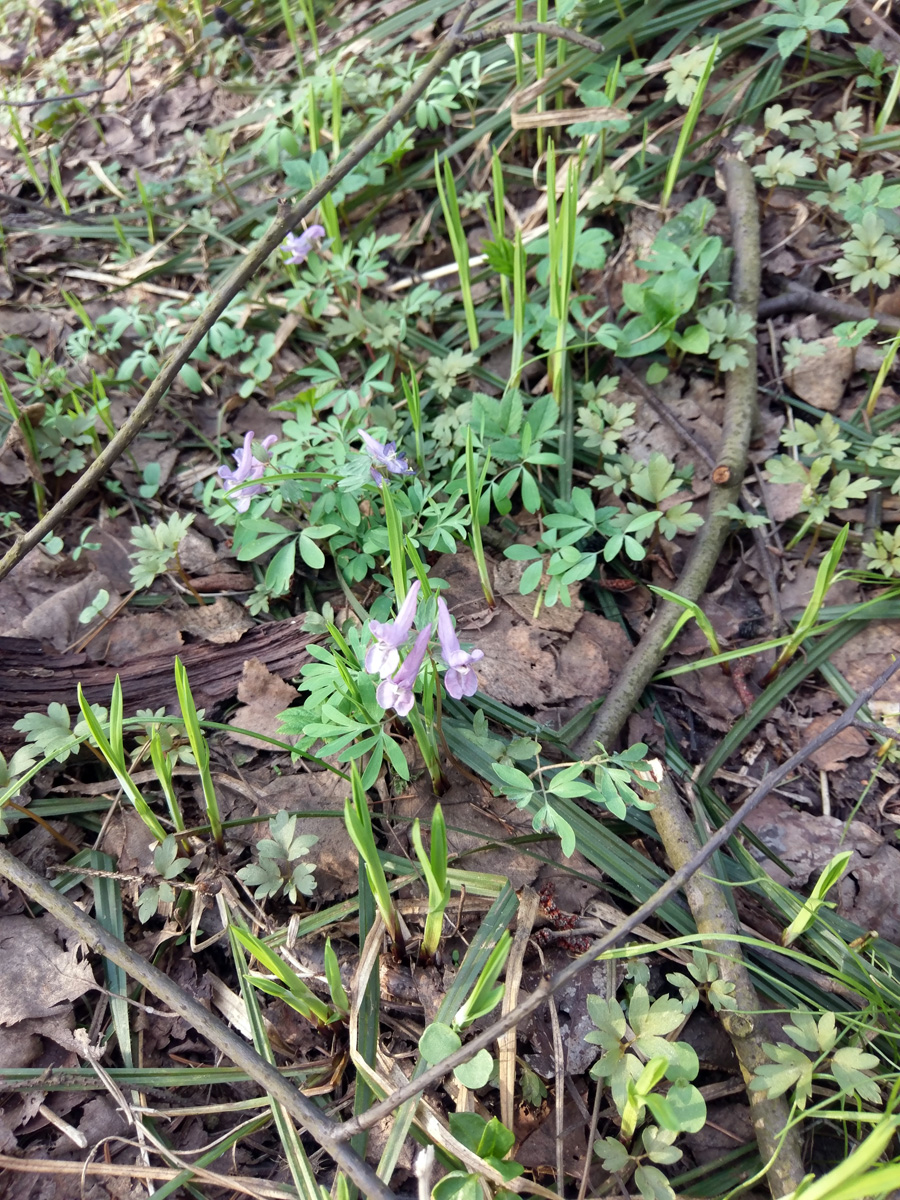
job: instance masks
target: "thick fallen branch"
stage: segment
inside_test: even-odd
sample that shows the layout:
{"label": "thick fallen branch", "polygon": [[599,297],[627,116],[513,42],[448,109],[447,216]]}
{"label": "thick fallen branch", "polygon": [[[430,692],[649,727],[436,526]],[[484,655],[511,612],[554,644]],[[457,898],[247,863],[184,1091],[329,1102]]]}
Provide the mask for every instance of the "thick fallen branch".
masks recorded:
{"label": "thick fallen branch", "polygon": [[[700,601],[719,558],[732,521],[725,508],[739,502],[753,424],[757,413],[756,353],[753,346],[748,347],[749,366],[727,372],[723,434],[716,461],[705,524],[696,537],[686,566],[673,591],[690,601]],[[591,754],[595,742],[610,748],[662,660],[665,646],[684,610],[672,602],[662,602],[649,627],[576,748],[578,753]],[[737,157],[726,157],[722,164],[735,260],[731,294],[737,313],[750,315],[755,325],[760,289],[760,255],[758,205],[755,183],[748,165]]]}
{"label": "thick fallen branch", "polygon": [[818,292],[792,283],[785,291],[761,301],[758,310],[759,318],[763,320],[787,312],[800,311],[822,315],[837,322],[860,321],[871,317],[876,320],[878,331],[895,333],[900,329],[900,318],[877,310],[871,313],[867,307],[859,304],[837,300],[826,293]]}
{"label": "thick fallen branch", "polygon": [[[767,1034],[761,1027],[761,1005],[737,941],[738,925],[720,883],[698,870],[685,888],[685,894],[699,933],[721,935],[709,944],[709,950],[715,954],[720,978],[732,984],[736,1011],[721,1010],[717,1014],[733,1044],[745,1083],[749,1084],[755,1071],[768,1060],[761,1046]],[[751,1118],[762,1161],[770,1164],[766,1176],[774,1200],[796,1190],[805,1176],[799,1135],[796,1128],[787,1131],[789,1112],[784,1097],[769,1099],[766,1093],[748,1090]],[[682,867],[695,858],[700,848],[695,832],[668,775],[658,761],[652,764],[653,778],[659,785],[659,791],[647,791],[644,796],[655,804],[651,816],[673,868]]]}
{"label": "thick fallen branch", "polygon": [[[80,682],[89,702],[107,705],[117,675],[122,683],[125,716],[132,716],[138,709],[177,706],[173,650],[146,653],[141,659],[118,666],[96,666],[84,652],[48,653],[39,640],[0,637],[0,751],[14,750],[24,742],[24,734],[12,728],[26,713],[45,710],[53,702],[77,709],[77,686]],[[234,697],[247,659],[259,659],[272,673],[291,679],[311,660],[306,647],[319,636],[302,632],[302,618],[297,617],[255,626],[234,643],[221,645],[200,641],[180,647],[179,654],[189,674],[197,705],[207,707]]]}

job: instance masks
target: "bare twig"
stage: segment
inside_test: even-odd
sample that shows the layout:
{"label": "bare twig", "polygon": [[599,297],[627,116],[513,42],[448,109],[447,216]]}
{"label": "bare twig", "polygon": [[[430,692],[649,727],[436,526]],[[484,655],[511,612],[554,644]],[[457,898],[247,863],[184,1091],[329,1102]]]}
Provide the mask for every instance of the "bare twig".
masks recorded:
{"label": "bare twig", "polygon": [[[736,937],[739,932],[738,924],[720,884],[708,874],[697,871],[684,891],[699,933],[720,935],[708,948],[715,953],[720,979],[732,984],[732,995],[736,1005],[736,1011],[720,1010],[717,1014],[733,1044],[745,1083],[749,1084],[757,1069],[768,1060],[761,1046],[767,1035],[761,1027],[761,1006]],[[794,1191],[805,1176],[798,1129],[788,1129],[788,1107],[783,1096],[770,1099],[766,1093],[747,1088],[752,1123],[763,1163],[769,1164],[767,1176],[772,1196],[777,1198]],[[651,816],[673,867],[678,868],[693,860],[700,848],[694,829],[669,776],[658,760],[650,764],[652,777],[658,785],[658,791],[645,791],[645,798],[654,804]]]}
{"label": "bare twig", "polygon": [[840,301],[825,293],[815,291],[793,283],[786,291],[760,301],[759,310],[760,320],[794,310],[820,314],[839,322],[865,320],[871,317],[877,321],[878,331],[896,333],[900,328],[900,318],[877,310],[870,314],[868,307],[850,302]]}
{"label": "bare twig", "polygon": [[[726,378],[726,397],[722,439],[708,504],[707,520],[695,540],[687,563],[674,591],[687,600],[698,602],[719,559],[731,523],[726,508],[740,499],[751,434],[756,414],[756,354],[753,346],[748,347],[748,365],[729,372]],[[662,602],[644,636],[578,744],[580,749],[592,747],[595,742],[611,747],[655,671],[683,609],[672,602]],[[760,257],[758,206],[755,183],[747,163],[730,155],[722,163],[735,257],[732,296],[737,313],[750,314],[755,324],[760,282]]]}
{"label": "bare twig", "polygon": [[5,99],[3,101],[4,106],[9,107],[25,108],[57,103],[63,103],[70,100],[98,96],[113,88],[131,67],[134,59],[129,59],[121,70],[111,82],[100,86],[72,93],[66,93],[53,96],[45,96],[37,99],[20,101]]}
{"label": "bare twig", "polygon": [[[858,712],[900,668],[900,657],[861,692],[843,714],[782,765],[771,772],[725,824],[717,830],[691,860],[678,870],[642,905],[583,954],[563,968],[552,978],[543,980],[533,992],[508,1013],[476,1035],[459,1050],[398,1089],[384,1100],[341,1126],[336,1136],[342,1140],[348,1139],[388,1117],[398,1106],[440,1081],[448,1072],[472,1058],[478,1051],[491,1045],[500,1035],[513,1028],[541,1007],[548,997],[594,964],[596,960],[644,922],[662,905],[680,891],[702,865],[733,836],[766,796],[809,757],[853,722]],[[4,872],[3,851],[0,851],[0,873]]]}
{"label": "bare twig", "polygon": [[485,42],[514,34],[533,33],[568,41],[582,48],[587,49],[596,54],[604,52],[602,43],[571,29],[559,25],[533,20],[518,21],[507,20],[496,22],[464,34],[459,39],[460,45],[466,47],[483,44]]}

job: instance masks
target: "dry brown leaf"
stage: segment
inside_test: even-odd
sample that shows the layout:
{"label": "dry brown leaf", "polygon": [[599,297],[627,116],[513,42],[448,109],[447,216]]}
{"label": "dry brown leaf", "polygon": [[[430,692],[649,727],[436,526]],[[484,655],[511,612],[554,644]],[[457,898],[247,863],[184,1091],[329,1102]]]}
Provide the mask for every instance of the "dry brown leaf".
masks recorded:
{"label": "dry brown leaf", "polygon": [[802,482],[783,484],[775,483],[768,481],[766,487],[767,512],[775,523],[781,523],[797,515],[802,509],[802,498],[805,486]]}
{"label": "dry brown leaf", "polygon": [[[251,658],[245,662],[242,676],[236,693],[243,706],[235,712],[229,723],[237,729],[248,729],[267,736],[284,740],[297,741],[280,732],[279,714],[298,700],[297,690],[271,671],[257,658]],[[235,731],[230,736],[240,744],[259,749],[273,749],[270,743],[244,733]]]}
{"label": "dry brown leaf", "polygon": [[92,572],[74,582],[65,585],[58,577],[48,584],[54,592],[29,611],[18,626],[9,630],[9,636],[30,637],[49,642],[58,650],[62,651],[84,632],[85,627],[79,623],[78,616],[94,599],[100,590],[106,590],[110,596],[110,603],[114,604],[119,599],[112,582],[99,572]]}
{"label": "dry brown leaf", "polygon": [[900,852],[861,822],[852,820],[845,829],[845,822],[832,817],[794,810],[782,799],[769,795],[745,823],[792,872],[793,877],[755,851],[751,850],[769,875],[785,886],[798,890],[814,880],[834,855],[845,850],[853,850],[848,869],[828,898],[837,901],[837,911],[843,917],[856,923],[864,930],[875,930],[883,937],[895,942],[900,936]]}
{"label": "dry brown leaf", "polygon": [[[810,755],[809,760],[818,769],[826,771],[837,771],[845,769],[848,759],[865,756],[870,748],[866,736],[858,729],[849,726],[833,737],[821,748]],[[805,731],[803,744],[809,744],[813,739],[833,722],[834,717],[827,715],[814,718]]]}
{"label": "dry brown leaf", "polygon": [[[863,689],[883,671],[893,656],[900,654],[900,621],[885,621],[871,624],[832,655],[831,662],[843,675],[852,688],[857,692]],[[900,676],[895,675],[878,693],[874,700],[880,705],[896,705],[900,700]]]}
{"label": "dry brown leaf", "polygon": [[180,622],[171,614],[163,612],[136,614],[122,614],[112,623],[103,653],[104,661],[109,665],[119,667],[140,661],[151,653],[158,653],[169,650],[174,658],[184,643],[180,631]]}
{"label": "dry brown leaf", "polygon": [[799,397],[815,407],[832,413],[838,409],[854,367],[854,350],[848,346],[840,346],[837,336],[827,336],[808,344],[822,347],[825,352],[814,357],[804,357],[794,368],[785,371],[785,380]]}
{"label": "dry brown leaf", "polygon": [[0,917],[0,1026],[7,1026],[29,1018],[60,1015],[66,1005],[96,986],[92,968],[82,956],[82,946],[77,941],[67,949],[57,938],[57,921],[46,915],[40,918],[18,916]]}
{"label": "dry brown leaf", "polygon": [[225,644],[237,642],[245,632],[253,627],[253,622],[246,610],[235,602],[225,597],[220,597],[211,605],[206,605],[202,608],[186,609],[179,619],[181,629],[215,644]]}

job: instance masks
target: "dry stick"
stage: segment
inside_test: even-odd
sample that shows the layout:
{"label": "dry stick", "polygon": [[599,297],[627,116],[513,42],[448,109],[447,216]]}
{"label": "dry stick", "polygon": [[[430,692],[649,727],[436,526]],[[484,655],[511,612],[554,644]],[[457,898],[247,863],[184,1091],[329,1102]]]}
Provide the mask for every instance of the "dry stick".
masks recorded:
{"label": "dry stick", "polygon": [[[853,723],[856,714],[900,668],[899,657],[868,687],[862,691],[844,713],[788,760],[769,774],[726,823],[717,830],[693,858],[670,877],[643,905],[595,943],[586,953],[574,960],[550,979],[543,980],[531,994],[511,1011],[474,1037],[460,1049],[360,1115],[343,1124],[335,1135],[341,1140],[349,1139],[390,1116],[395,1109],[414,1096],[436,1084],[451,1070],[472,1058],[478,1051],[491,1045],[500,1035],[513,1028],[541,1007],[547,998],[595,963],[598,958],[650,917],[659,907],[679,892],[699,868],[736,833],[749,814],[794,770],[831,739]],[[4,871],[2,854],[0,850],[0,874]]]}
{"label": "dry stick", "polygon": [[[705,444],[693,434],[640,377],[632,371],[623,360],[617,359],[613,362],[615,368],[667,424],[711,467],[716,467],[716,460]],[[772,628],[774,633],[779,633],[784,625],[777,585],[765,536],[759,527],[755,526],[751,530],[755,543],[761,572],[765,578],[770,595],[773,611]],[[742,486],[741,498],[748,513],[754,513],[755,509],[748,489]]]}
{"label": "dry stick", "polygon": [[346,156],[295,206],[279,201],[279,213],[269,230],[213,293],[210,300],[148,388],[127,421],[59,502],[25,534],[20,536],[0,562],[0,580],[75,508],[149,422],[181,368],[230,302],[282,241],[378,143],[411,108],[458,50],[464,25],[478,0],[466,0],[457,19],[425,69],[382,119],[355,143]]}
{"label": "dry stick", "polygon": [[759,305],[759,315],[762,320],[795,309],[819,314],[840,322],[865,320],[871,318],[877,321],[879,331],[895,333],[900,329],[900,318],[877,310],[870,314],[868,308],[858,304],[840,301],[828,295],[797,285],[792,285],[785,291],[775,296],[762,300]]}
{"label": "dry stick", "polygon": [[[67,93],[30,100],[17,101],[4,98],[3,105],[7,107],[25,108],[54,103],[63,103],[78,98],[84,98],[98,96],[113,88],[130,68],[133,64],[133,58],[130,58],[121,70],[111,82],[98,87],[72,93]],[[122,39],[111,50],[115,50],[127,34],[139,26],[135,25],[129,27]]]}
{"label": "dry stick", "polygon": [[[731,524],[726,507],[739,501],[756,410],[756,354],[753,346],[748,347],[748,365],[727,373],[723,435],[709,497],[707,519],[694,542],[688,561],[674,591],[689,601],[698,602],[718,561]],[[577,746],[577,753],[592,747],[595,742],[611,747],[660,663],[667,641],[685,609],[667,600],[660,605],[650,625]],[[731,223],[735,263],[731,294],[737,314],[748,314],[755,323],[760,283],[759,219],[755,184],[749,165],[734,156],[726,156],[721,165]]]}
{"label": "dry stick", "polygon": [[[726,935],[713,942],[720,978],[732,984],[736,1011],[719,1010],[717,1014],[733,1044],[745,1083],[749,1085],[754,1073],[768,1060],[762,1048],[767,1033],[760,1026],[760,1002],[737,941],[738,925],[720,884],[704,873],[697,872],[685,888],[686,898],[700,934]],[[776,1199],[796,1190],[805,1176],[799,1134],[796,1128],[788,1130],[789,1112],[784,1097],[769,1099],[766,1093],[748,1090],[751,1118],[762,1161],[770,1164],[767,1179],[772,1196]],[[700,847],[696,834],[668,774],[657,760],[651,763],[651,776],[659,785],[659,791],[645,791],[645,798],[654,803],[651,816],[673,868],[682,867],[695,857]]]}
{"label": "dry stick", "polygon": [[394,1195],[375,1173],[338,1134],[339,1127],[247,1043],[162,972],[110,933],[0,845],[0,873],[85,942],[90,949],[113,962],[183,1018],[235,1065],[245,1072],[302,1125],[365,1195],[383,1200],[394,1200]]}
{"label": "dry stick", "polygon": [[461,46],[474,46],[496,38],[525,33],[541,34],[569,42],[600,55],[604,49],[602,43],[574,30],[554,24],[533,20],[516,21],[512,20],[504,20],[492,23],[482,28],[461,35],[458,41]]}

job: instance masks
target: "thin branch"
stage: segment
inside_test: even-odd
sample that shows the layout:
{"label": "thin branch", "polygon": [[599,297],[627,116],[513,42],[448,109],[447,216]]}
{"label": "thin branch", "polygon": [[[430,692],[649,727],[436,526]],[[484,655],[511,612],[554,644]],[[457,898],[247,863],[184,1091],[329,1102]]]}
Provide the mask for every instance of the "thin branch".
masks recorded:
{"label": "thin branch", "polygon": [[[684,891],[699,933],[720,935],[708,947],[715,956],[720,978],[731,985],[736,1011],[720,1010],[716,1014],[733,1044],[745,1083],[749,1084],[758,1068],[769,1061],[761,1045],[768,1035],[759,998],[744,961],[740,945],[736,938],[740,930],[721,885],[712,877],[697,871]],[[805,1175],[798,1128],[789,1129],[789,1110],[783,1095],[770,1099],[765,1092],[752,1090],[747,1086],[751,1120],[763,1163],[768,1164],[767,1178],[771,1193],[776,1200],[798,1188]],[[646,799],[654,804],[650,814],[673,868],[683,866],[696,857],[700,847],[695,831],[669,776],[657,760],[650,768],[659,790],[643,792]]]}
{"label": "thin branch", "polygon": [[524,34],[528,33],[541,34],[561,40],[565,40],[599,55],[604,49],[602,43],[571,29],[559,25],[533,20],[516,21],[512,20],[496,22],[462,35],[459,40],[461,46],[466,47],[483,44],[485,42],[514,34]]}
{"label": "thin branch", "polygon": [[[857,713],[888,681],[900,668],[899,657],[868,687],[861,692],[843,714],[782,765],[771,772],[725,824],[718,829],[691,860],[676,871],[644,904],[598,941],[584,954],[570,963],[550,979],[542,980],[534,991],[509,1012],[475,1036],[460,1049],[423,1073],[362,1114],[343,1124],[336,1135],[343,1142],[388,1117],[403,1103],[439,1082],[448,1072],[472,1058],[479,1050],[489,1047],[500,1035],[513,1028],[539,1009],[550,996],[596,963],[597,959],[649,918],[662,905],[677,894],[703,864],[728,842],[758,805],[812,754],[853,723]],[[0,874],[4,870],[0,851]]]}
{"label": "thin branch", "polygon": [[787,312],[801,311],[819,314],[839,322],[876,319],[878,331],[896,333],[900,328],[900,318],[877,310],[872,313],[863,305],[838,300],[825,293],[812,290],[792,283],[787,290],[761,301],[758,308],[760,320]]}
{"label": "thin branch", "polygon": [[26,108],[40,106],[46,104],[63,103],[70,100],[98,96],[114,87],[130,68],[133,64],[133,59],[129,59],[123,68],[110,83],[101,86],[72,93],[68,93],[31,100],[20,101],[4,99],[2,105],[9,107]]}
{"label": "thin branch", "polygon": [[[719,558],[731,524],[726,508],[740,499],[752,429],[756,414],[756,356],[754,346],[748,347],[748,365],[727,373],[722,443],[719,448],[705,524],[695,538],[688,561],[674,591],[689,601],[700,601]],[[672,602],[661,603],[652,622],[578,744],[578,749],[592,748],[595,742],[611,747],[659,665],[667,643],[684,609]],[[755,325],[760,283],[759,217],[755,183],[748,164],[730,155],[722,163],[735,259],[732,293],[736,313],[750,315]]]}

